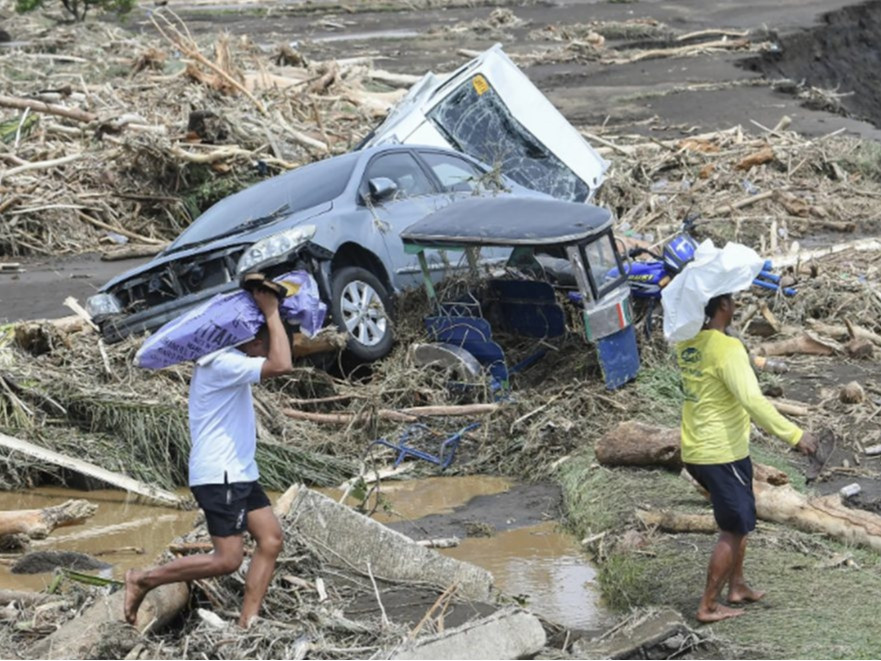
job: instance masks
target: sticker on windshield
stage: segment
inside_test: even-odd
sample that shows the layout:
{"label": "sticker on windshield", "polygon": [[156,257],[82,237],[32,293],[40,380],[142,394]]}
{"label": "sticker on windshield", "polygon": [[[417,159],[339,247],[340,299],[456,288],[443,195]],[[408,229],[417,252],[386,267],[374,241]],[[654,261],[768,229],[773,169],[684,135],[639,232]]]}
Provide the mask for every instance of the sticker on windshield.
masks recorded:
{"label": "sticker on windshield", "polygon": [[489,90],[489,85],[485,78],[481,75],[477,75],[472,79],[472,83],[475,90],[479,96],[482,95]]}

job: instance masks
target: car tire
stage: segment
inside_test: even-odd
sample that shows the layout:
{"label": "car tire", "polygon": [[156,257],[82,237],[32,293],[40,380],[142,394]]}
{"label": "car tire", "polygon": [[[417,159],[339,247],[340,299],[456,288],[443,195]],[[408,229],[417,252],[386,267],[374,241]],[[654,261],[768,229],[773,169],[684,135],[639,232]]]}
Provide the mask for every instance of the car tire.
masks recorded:
{"label": "car tire", "polygon": [[387,289],[375,275],[364,268],[351,266],[339,269],[331,277],[331,315],[334,322],[341,331],[347,333],[347,352],[359,361],[370,362],[385,357],[391,350],[394,340],[393,327],[390,315],[391,302]]}

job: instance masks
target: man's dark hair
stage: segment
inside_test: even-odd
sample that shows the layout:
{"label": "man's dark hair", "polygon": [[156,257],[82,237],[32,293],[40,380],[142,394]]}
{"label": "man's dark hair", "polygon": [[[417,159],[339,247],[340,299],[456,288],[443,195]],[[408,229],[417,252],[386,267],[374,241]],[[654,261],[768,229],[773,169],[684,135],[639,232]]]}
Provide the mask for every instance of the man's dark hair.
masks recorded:
{"label": "man's dark hair", "polygon": [[[254,337],[262,342],[268,342],[269,338],[269,332],[268,325],[264,322],[260,327]],[[292,342],[295,333],[293,327],[284,320],[283,325],[289,341]]]}
{"label": "man's dark hair", "polygon": [[725,300],[732,301],[732,293],[727,293],[711,298],[705,308],[705,317],[711,319],[715,316],[722,302]]}

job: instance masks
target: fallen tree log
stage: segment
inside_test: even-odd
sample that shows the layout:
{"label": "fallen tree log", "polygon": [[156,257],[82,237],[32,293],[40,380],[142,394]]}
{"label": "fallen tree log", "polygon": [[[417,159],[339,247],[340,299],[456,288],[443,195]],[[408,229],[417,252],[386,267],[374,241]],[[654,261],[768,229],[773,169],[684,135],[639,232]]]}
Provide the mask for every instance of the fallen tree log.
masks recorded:
{"label": "fallen tree log", "polygon": [[413,407],[398,410],[382,409],[367,411],[359,413],[319,413],[298,411],[290,408],[283,409],[284,414],[293,419],[332,424],[348,424],[354,421],[367,420],[373,416],[382,419],[403,422],[415,422],[421,417],[435,417],[481,415],[492,413],[499,409],[499,404],[481,404]]}
{"label": "fallen tree log", "polygon": [[637,510],[636,515],[642,524],[648,528],[657,528],[665,532],[678,533],[716,533],[719,529],[712,514],[695,514],[678,512],[667,510]]}
{"label": "fallen tree log", "polygon": [[166,248],[168,244],[135,244],[127,245],[101,252],[101,261],[116,261],[154,256]]}
{"label": "fallen tree log", "polygon": [[[869,330],[851,323],[850,327],[844,325],[837,325],[829,324],[816,320],[809,319],[806,323],[813,330],[820,334],[842,342],[852,339],[857,338],[870,340],[875,345],[881,346],[881,336]],[[851,337],[851,329],[854,333]]]}
{"label": "fallen tree log", "polygon": [[609,466],[662,466],[670,468],[680,468],[682,464],[680,452],[680,433],[678,429],[663,429],[635,421],[627,421],[620,424],[600,438],[595,445],[596,458],[601,464]]}
{"label": "fallen tree log", "polygon": [[24,534],[33,539],[42,539],[46,537],[56,528],[81,524],[86,520],[94,515],[98,506],[82,499],[75,500],[71,499],[59,505],[39,509],[0,511],[0,537],[13,534]]}
{"label": "fallen tree log", "polygon": [[[74,659],[107,658],[99,655],[100,647],[115,626],[123,627],[124,589],[109,595],[100,595],[94,604],[54,632],[28,649],[28,656],[32,658],[57,659]],[[148,593],[140,607],[135,627],[139,632],[161,628],[173,620],[186,606],[189,600],[189,589],[186,583],[174,583],[161,586]]]}
{"label": "fallen tree log", "polygon": [[881,241],[875,238],[866,238],[849,242],[841,243],[828,247],[798,252],[778,258],[774,257],[774,266],[779,269],[844,252],[865,251],[876,251],[881,250]]}
{"label": "fallen tree log", "polygon": [[759,346],[758,353],[764,356],[790,355],[794,354],[815,355],[830,355],[842,353],[843,349],[838,343],[809,333],[804,333],[803,335],[774,342],[763,343]]}
{"label": "fallen tree log", "polygon": [[146,501],[174,507],[185,507],[187,500],[171,492],[141,482],[125,475],[115,473],[90,463],[74,458],[63,455],[59,453],[7,435],[0,434],[0,448],[5,448],[82,474],[99,480],[143,497]]}
{"label": "fallen tree log", "polygon": [[774,486],[754,481],[757,515],[762,519],[792,526],[804,531],[822,533],[848,543],[868,547],[881,553],[881,516],[862,510],[849,508],[842,502],[840,493],[811,498],[797,491],[790,485]]}

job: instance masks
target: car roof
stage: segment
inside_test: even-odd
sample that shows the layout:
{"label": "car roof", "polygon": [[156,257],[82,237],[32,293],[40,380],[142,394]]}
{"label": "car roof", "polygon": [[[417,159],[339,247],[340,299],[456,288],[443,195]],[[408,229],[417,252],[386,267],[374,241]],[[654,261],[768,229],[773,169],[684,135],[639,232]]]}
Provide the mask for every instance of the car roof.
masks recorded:
{"label": "car roof", "polygon": [[528,245],[532,246],[579,242],[596,235],[611,227],[612,215],[609,210],[589,204],[568,202],[551,199],[530,198],[513,195],[496,197],[471,197],[450,204],[408,227],[400,235],[406,245],[442,246],[449,247],[468,245],[505,246]]}

